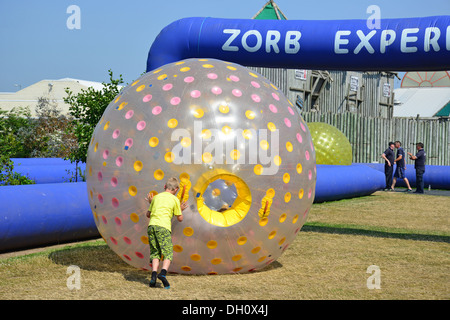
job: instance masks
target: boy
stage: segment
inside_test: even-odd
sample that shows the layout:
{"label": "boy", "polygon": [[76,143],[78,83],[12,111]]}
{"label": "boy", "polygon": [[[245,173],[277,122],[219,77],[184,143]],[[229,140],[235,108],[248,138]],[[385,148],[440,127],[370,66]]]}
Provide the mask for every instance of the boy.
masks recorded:
{"label": "boy", "polygon": [[[148,229],[148,234],[150,249],[150,261],[152,261],[152,273],[150,283],[150,287],[155,287],[156,282],[156,278],[160,279],[163,283],[165,289],[169,289],[170,285],[166,278],[167,271],[173,258],[173,248],[171,236],[171,220],[174,214],[179,222],[183,221],[182,211],[188,206],[184,201],[180,206],[180,201],[175,195],[179,189],[179,181],[175,178],[169,178],[164,187],[165,191],[154,196],[149,194],[148,200],[150,205],[146,215],[150,219]],[[164,258],[161,272],[157,275],[160,259],[163,254]]]}
{"label": "boy", "polygon": [[425,172],[426,155],[424,149],[424,144],[419,142],[416,145],[417,152],[416,155],[411,154],[413,153],[408,152],[410,159],[415,161],[416,179],[416,189],[415,193],[419,193],[423,194],[424,192],[424,185],[423,176]]}

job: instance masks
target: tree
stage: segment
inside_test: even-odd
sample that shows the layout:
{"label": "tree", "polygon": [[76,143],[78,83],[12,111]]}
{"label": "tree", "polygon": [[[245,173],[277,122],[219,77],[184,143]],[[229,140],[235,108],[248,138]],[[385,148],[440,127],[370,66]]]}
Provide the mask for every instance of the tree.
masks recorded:
{"label": "tree", "polygon": [[67,87],[65,90],[68,96],[63,100],[70,105],[69,109],[69,113],[72,117],[71,124],[68,129],[76,137],[78,145],[71,152],[67,158],[74,162],[86,162],[88,148],[94,129],[101,118],[106,108],[109,104],[120,92],[120,85],[124,83],[121,74],[117,80],[113,78],[113,71],[108,70],[110,81],[109,83],[102,83],[104,87],[100,90],[96,90],[90,86],[88,89],[82,89],[80,93],[74,95],[72,91]]}

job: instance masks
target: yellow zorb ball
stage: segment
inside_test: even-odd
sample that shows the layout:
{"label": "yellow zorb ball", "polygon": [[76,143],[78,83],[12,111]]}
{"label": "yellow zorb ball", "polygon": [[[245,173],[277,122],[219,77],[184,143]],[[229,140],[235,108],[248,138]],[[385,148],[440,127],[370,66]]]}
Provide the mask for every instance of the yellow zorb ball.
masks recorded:
{"label": "yellow zorb ball", "polygon": [[178,177],[180,187],[177,197],[189,205],[183,212],[183,222],[172,219],[173,260],[168,271],[186,274],[216,274],[246,272],[261,269],[277,259],[294,240],[305,221],[314,199],[316,178],[315,153],[307,125],[281,91],[262,76],[239,65],[211,59],[189,59],[166,65],[145,74],[124,89],[108,106],[94,131],[87,158],[87,185],[90,204],[98,230],[112,250],[127,263],[140,269],[151,270],[150,251],[147,230],[149,220],[146,215],[149,204],[145,199],[149,193],[156,194],[164,191],[164,185],[169,177]]}
{"label": "yellow zorb ball", "polygon": [[352,148],[350,143],[346,136],[334,126],[324,123],[314,122],[308,124],[316,153],[316,164],[333,165],[351,165],[352,161]]}

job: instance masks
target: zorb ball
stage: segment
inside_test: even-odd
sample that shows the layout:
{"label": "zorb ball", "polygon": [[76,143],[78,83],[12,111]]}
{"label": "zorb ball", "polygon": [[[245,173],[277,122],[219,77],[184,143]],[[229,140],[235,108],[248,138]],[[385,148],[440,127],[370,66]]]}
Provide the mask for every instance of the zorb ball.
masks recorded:
{"label": "zorb ball", "polygon": [[145,74],[128,86],[109,104],[96,128],[88,150],[87,171],[87,186],[90,203],[98,230],[111,249],[126,262],[135,267],[147,270],[151,269],[147,229],[149,221],[146,214],[149,204],[145,199],[147,194],[164,192],[164,186],[168,178],[175,177],[180,181],[179,199],[189,205],[183,212],[184,221],[172,220],[172,238],[174,255],[169,271],[186,274],[216,274],[246,272],[263,268],[278,258],[292,242],[304,223],[313,202],[316,180],[315,153],[308,128],[293,106],[277,88],[262,76],[239,65],[211,59],[189,59],[167,65]]}
{"label": "zorb ball", "polygon": [[350,143],[346,136],[341,131],[335,127],[326,123],[313,122],[308,124],[316,154],[316,164],[333,165],[352,165],[352,148]]}

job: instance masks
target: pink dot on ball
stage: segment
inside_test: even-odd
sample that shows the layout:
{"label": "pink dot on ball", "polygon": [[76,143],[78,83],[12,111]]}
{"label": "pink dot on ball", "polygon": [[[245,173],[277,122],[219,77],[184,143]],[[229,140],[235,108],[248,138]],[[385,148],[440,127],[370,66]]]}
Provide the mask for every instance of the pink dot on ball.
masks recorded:
{"label": "pink dot on ball", "polygon": [[117,217],[114,219],[116,224],[119,226],[121,226],[122,222],[120,218],[118,217]]}
{"label": "pink dot on ball", "polygon": [[290,112],[292,116],[293,114],[294,116],[294,112],[292,108],[290,107],[288,107],[289,114]]}
{"label": "pink dot on ball", "polygon": [[238,82],[240,80],[239,77],[235,76],[236,75],[232,75],[228,78],[231,78],[229,79],[235,82]]}
{"label": "pink dot on ball", "polygon": [[103,172],[98,172],[98,175],[97,176],[99,181],[102,181],[103,180],[102,173]]}
{"label": "pink dot on ball", "polygon": [[102,220],[104,224],[107,224],[107,219],[103,214],[102,216]]}
{"label": "pink dot on ball", "polygon": [[140,131],[141,131],[146,127],[146,123],[145,121],[141,121],[139,122],[138,122],[137,126],[137,130]]}
{"label": "pink dot on ball", "polygon": [[252,95],[251,96],[252,100],[255,102],[260,102],[261,100],[261,99],[258,95],[254,94]]}
{"label": "pink dot on ball", "polygon": [[190,94],[192,98],[199,98],[201,96],[201,92],[198,90],[192,90]]}
{"label": "pink dot on ball", "polygon": [[297,136],[297,140],[300,142],[298,143],[302,143],[302,137],[299,132],[298,134],[297,132],[296,138]]}
{"label": "pink dot on ball", "polygon": [[213,80],[218,78],[217,74],[213,73],[209,73],[207,76],[209,79]]}
{"label": "pink dot on ball", "polygon": [[117,245],[117,240],[115,238],[111,237],[110,238],[111,242],[115,245]]}
{"label": "pink dot on ball", "polygon": [[128,244],[131,244],[132,240],[131,242],[131,239],[125,236],[124,238],[123,236],[123,240]]}
{"label": "pink dot on ball", "polygon": [[103,203],[103,197],[100,193],[98,196],[99,203],[100,202],[102,205]]}
{"label": "pink dot on ball", "polygon": [[308,172],[308,177],[310,181],[312,178],[312,172],[310,169]]}
{"label": "pink dot on ball", "polygon": [[252,86],[256,88],[260,88],[260,84],[258,82],[252,81],[251,82]]}
{"label": "pink dot on ball", "polygon": [[128,148],[132,146],[133,144],[133,140],[134,139],[130,138],[126,140],[125,143],[125,147],[129,147]]}
{"label": "pink dot on ball", "polygon": [[135,111],[131,110],[127,112],[125,116],[126,119],[130,119],[134,114],[134,112]]}
{"label": "pink dot on ball", "polygon": [[181,101],[182,100],[178,97],[173,97],[170,101],[171,104],[174,105],[178,105]]}
{"label": "pink dot on ball", "polygon": [[309,160],[310,158],[309,152],[307,151],[306,150],[305,155],[306,160]]}
{"label": "pink dot on ball", "polygon": [[213,94],[218,95],[222,93],[222,89],[219,87],[216,86],[212,88],[211,91]]}
{"label": "pink dot on ball", "polygon": [[300,123],[301,127],[304,132],[306,132],[306,129],[304,125],[302,124],[304,123]]}
{"label": "pink dot on ball", "polygon": [[170,83],[166,84],[161,88],[165,91],[168,91],[172,89],[173,87],[174,86]]}
{"label": "pink dot on ball", "polygon": [[119,202],[117,198],[113,197],[115,198],[112,198],[112,206],[116,208],[119,206]]}
{"label": "pink dot on ball", "polygon": [[160,114],[162,110],[161,106],[155,106],[152,110],[152,114],[155,115],[156,115]]}
{"label": "pink dot on ball", "polygon": [[232,92],[233,95],[237,97],[241,97],[242,96],[242,92],[241,91],[237,89],[233,89]]}
{"label": "pink dot on ball", "polygon": [[184,82],[189,83],[190,83],[194,81],[194,77],[190,76],[184,78]]}
{"label": "pink dot on ball", "polygon": [[273,98],[278,101],[279,101],[279,96],[277,94],[273,93],[272,94]]}
{"label": "pink dot on ball", "polygon": [[149,94],[145,96],[144,95],[143,102],[148,102],[152,99],[152,95],[151,94]]}
{"label": "pink dot on ball", "polygon": [[105,150],[104,150],[103,154],[103,158],[106,160],[108,158],[109,152],[107,149]]}
{"label": "pink dot on ball", "polygon": [[123,253],[123,257],[128,260],[131,261],[131,259],[128,255],[124,254]]}
{"label": "pink dot on ball", "polygon": [[143,254],[139,252],[135,252],[136,256],[141,259],[145,258],[144,257],[144,255]]}
{"label": "pink dot on ball", "polygon": [[114,131],[112,135],[113,139],[117,139],[118,138],[120,134],[120,130],[118,129],[114,130]]}
{"label": "pink dot on ball", "polygon": [[118,181],[116,177],[112,177],[114,178],[111,178],[111,183],[112,187],[116,187],[118,183]]}
{"label": "pink dot on ball", "polygon": [[287,118],[285,118],[284,121],[287,127],[291,127],[291,121]]}
{"label": "pink dot on ball", "polygon": [[116,162],[115,160],[117,166],[120,167],[122,166],[123,162],[123,158],[119,156],[119,157],[116,158]]}
{"label": "pink dot on ball", "polygon": [[271,104],[270,103],[269,108],[273,113],[277,113],[277,107],[275,105]]}
{"label": "pink dot on ball", "polygon": [[311,198],[312,193],[312,189],[310,187],[308,194],[308,198]]}

